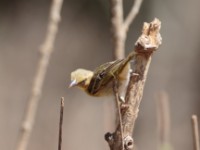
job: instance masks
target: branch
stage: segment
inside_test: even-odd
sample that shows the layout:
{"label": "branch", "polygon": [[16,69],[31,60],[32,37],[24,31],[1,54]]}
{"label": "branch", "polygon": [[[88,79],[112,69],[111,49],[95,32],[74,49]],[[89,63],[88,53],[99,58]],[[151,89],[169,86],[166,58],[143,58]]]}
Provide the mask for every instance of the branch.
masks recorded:
{"label": "branch", "polygon": [[[132,150],[134,146],[134,142],[132,136],[134,126],[138,115],[140,103],[142,99],[144,86],[147,76],[147,74],[151,60],[151,57],[154,51],[156,51],[160,44],[161,44],[161,40],[162,40],[159,32],[161,27],[161,22],[157,19],[153,19],[155,20],[150,23],[144,23],[143,28],[142,34],[137,41],[135,45],[135,50],[138,54],[135,59],[135,65],[133,69],[133,73],[130,78],[130,80],[127,91],[125,100],[126,108],[122,114],[122,118],[123,134],[124,135],[123,140],[125,150]],[[107,140],[111,150],[121,150],[121,145],[120,124],[118,124],[118,126],[115,132],[107,138]]]}
{"label": "branch", "polygon": [[35,116],[37,111],[38,105],[42,91],[43,84],[45,77],[50,58],[51,54],[53,51],[53,47],[58,28],[58,26],[60,19],[60,13],[63,0],[53,0],[53,2],[51,8],[49,21],[47,31],[46,37],[43,45],[41,48],[41,55],[36,71],[35,77],[33,83],[29,101],[28,100],[28,105],[25,113],[25,117],[22,125],[21,130],[18,141],[16,150],[26,150],[35,120]]}
{"label": "branch", "polygon": [[141,6],[143,0],[134,0],[134,3],[131,9],[131,10],[128,15],[124,22],[124,28],[125,32],[127,32],[131,23],[135,18],[138,13]]}
{"label": "branch", "polygon": [[58,150],[61,150],[62,148],[62,129],[63,119],[64,105],[64,97],[62,97],[61,100],[60,112],[60,116],[59,129],[59,135],[58,146]]}
{"label": "branch", "polygon": [[192,115],[192,125],[193,131],[194,145],[194,150],[200,150],[199,135],[198,123],[198,119],[196,115]]}

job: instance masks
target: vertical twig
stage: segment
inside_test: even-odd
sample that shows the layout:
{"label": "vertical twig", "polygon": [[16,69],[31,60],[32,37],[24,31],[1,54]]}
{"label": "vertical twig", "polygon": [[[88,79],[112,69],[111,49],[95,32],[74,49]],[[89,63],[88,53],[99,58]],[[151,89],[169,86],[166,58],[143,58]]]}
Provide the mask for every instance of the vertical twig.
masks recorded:
{"label": "vertical twig", "polygon": [[171,145],[169,140],[170,128],[170,116],[169,99],[167,93],[163,91],[162,91],[160,92],[159,92],[156,98],[157,109],[157,113],[158,129],[158,134],[159,138],[158,149],[161,150],[167,150],[171,149]]}
{"label": "vertical twig", "polygon": [[120,105],[119,97],[118,88],[118,83],[116,79],[115,78],[113,85],[113,89],[115,96],[115,100],[118,113],[119,124],[121,136],[121,144],[122,142],[121,146],[122,148],[120,149],[124,150],[124,146],[123,135],[122,120],[121,110]]}
{"label": "vertical twig", "polygon": [[124,40],[125,33],[123,27],[123,0],[110,0],[111,6],[111,26],[113,42],[114,49],[113,53],[114,57],[114,59],[119,59],[124,58],[125,54],[124,50],[125,46],[125,38]]}
{"label": "vertical twig", "polygon": [[199,135],[198,123],[198,119],[196,115],[192,115],[192,121],[193,135],[194,146],[194,150],[200,150]]}
{"label": "vertical twig", "polygon": [[41,55],[36,71],[35,77],[33,83],[29,101],[28,100],[28,105],[25,113],[25,117],[23,122],[22,125],[17,145],[16,150],[26,150],[27,148],[28,143],[32,130],[35,120],[35,116],[37,111],[38,105],[42,91],[43,84],[45,77],[51,54],[53,52],[53,48],[58,28],[58,25],[60,21],[60,13],[63,0],[53,0],[52,3],[51,8],[49,21],[47,29],[46,37],[44,43],[41,48]]}
{"label": "vertical twig", "polygon": [[[114,44],[114,52],[113,50],[114,59],[120,59],[124,58],[125,54],[125,41],[124,36],[125,38],[125,33],[123,27],[123,0],[111,0],[111,26]],[[113,87],[115,95],[115,99],[118,113],[116,118],[119,118],[121,138],[122,143],[123,143],[123,138],[121,116],[121,111],[118,98],[118,88],[116,84],[114,84],[114,87]],[[122,145],[121,144],[123,150],[124,147],[123,144]]]}
{"label": "vertical twig", "polygon": [[58,146],[58,150],[61,150],[62,148],[62,129],[63,119],[64,105],[64,97],[62,97],[61,100],[60,111],[60,115],[59,128],[59,133]]}

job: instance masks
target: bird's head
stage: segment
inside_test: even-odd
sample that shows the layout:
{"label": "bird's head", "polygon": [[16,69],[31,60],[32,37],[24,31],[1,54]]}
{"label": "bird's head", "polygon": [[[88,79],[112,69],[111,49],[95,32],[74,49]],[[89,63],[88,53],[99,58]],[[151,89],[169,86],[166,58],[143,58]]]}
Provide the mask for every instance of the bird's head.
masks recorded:
{"label": "bird's head", "polygon": [[74,71],[71,73],[71,82],[69,86],[69,88],[72,87],[77,86],[84,90],[86,90],[89,85],[94,73],[92,71],[83,69],[78,69]]}

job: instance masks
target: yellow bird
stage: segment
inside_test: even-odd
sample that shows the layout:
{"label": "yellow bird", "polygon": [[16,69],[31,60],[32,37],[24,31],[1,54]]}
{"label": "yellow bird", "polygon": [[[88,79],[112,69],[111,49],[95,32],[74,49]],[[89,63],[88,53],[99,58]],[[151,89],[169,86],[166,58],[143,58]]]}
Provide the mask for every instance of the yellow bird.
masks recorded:
{"label": "yellow bird", "polygon": [[117,80],[118,86],[119,95],[123,98],[125,94],[129,80],[131,67],[130,62],[134,57],[137,53],[133,50],[126,58],[105,63],[98,67],[93,71],[88,70],[84,69],[78,69],[72,72],[71,75],[71,84],[68,86],[71,87],[77,86],[87,93],[92,96],[102,96],[109,95],[113,93],[113,84],[114,80]]}

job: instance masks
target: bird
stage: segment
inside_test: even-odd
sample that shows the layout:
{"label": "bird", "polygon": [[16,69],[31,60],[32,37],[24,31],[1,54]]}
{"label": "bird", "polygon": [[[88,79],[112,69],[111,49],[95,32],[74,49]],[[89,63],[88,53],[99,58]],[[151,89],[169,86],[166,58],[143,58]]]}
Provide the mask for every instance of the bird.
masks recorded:
{"label": "bird", "polygon": [[69,86],[69,88],[74,87],[78,87],[89,95],[97,97],[104,96],[112,95],[113,93],[113,85],[114,81],[116,81],[118,89],[119,95],[122,101],[124,101],[124,99],[127,87],[129,82],[131,67],[131,61],[138,53],[134,51],[131,51],[128,56],[122,59],[120,59],[102,64],[93,71],[85,69],[80,68],[75,70],[76,71],[71,72],[71,82]]}

